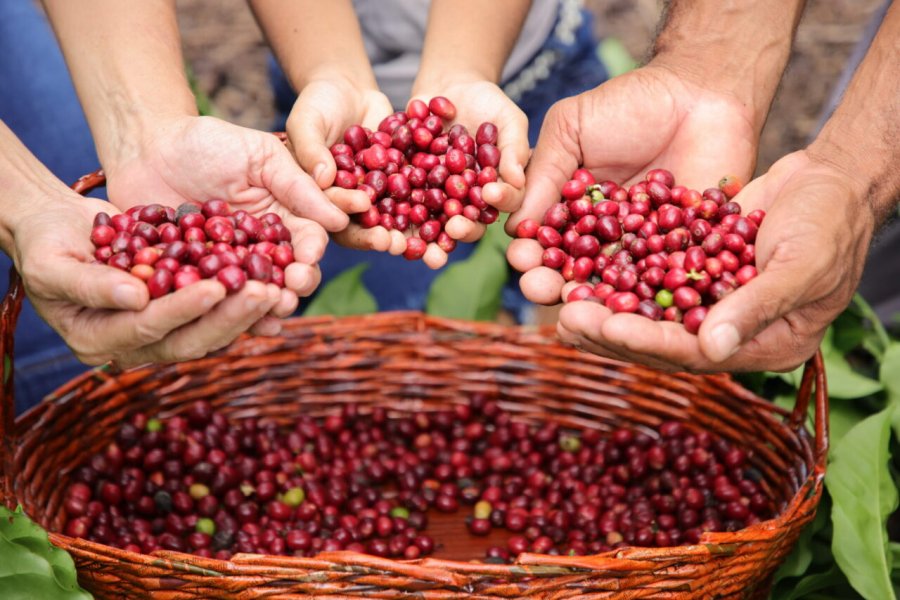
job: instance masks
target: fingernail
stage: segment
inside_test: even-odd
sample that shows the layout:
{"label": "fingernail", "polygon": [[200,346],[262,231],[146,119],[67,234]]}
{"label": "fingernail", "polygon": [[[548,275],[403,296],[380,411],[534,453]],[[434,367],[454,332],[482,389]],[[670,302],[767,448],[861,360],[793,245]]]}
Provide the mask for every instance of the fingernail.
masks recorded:
{"label": "fingernail", "polygon": [[733,325],[725,323],[716,326],[711,332],[712,355],[710,357],[713,361],[721,362],[733,355],[738,349],[741,341],[739,333]]}
{"label": "fingernail", "polygon": [[213,307],[215,303],[215,299],[209,296],[205,296],[201,302],[201,306],[203,310],[208,310]]}
{"label": "fingernail", "polygon": [[245,306],[248,311],[254,311],[258,309],[262,303],[260,299],[254,297],[250,297],[245,300]]}
{"label": "fingernail", "polygon": [[141,297],[139,291],[133,286],[125,284],[120,284],[115,287],[113,291],[113,298],[116,304],[122,308],[129,309],[136,309],[140,307]]}
{"label": "fingernail", "polygon": [[326,168],[326,165],[323,163],[319,163],[314,167],[313,172],[313,176],[314,180],[318,183],[321,176]]}

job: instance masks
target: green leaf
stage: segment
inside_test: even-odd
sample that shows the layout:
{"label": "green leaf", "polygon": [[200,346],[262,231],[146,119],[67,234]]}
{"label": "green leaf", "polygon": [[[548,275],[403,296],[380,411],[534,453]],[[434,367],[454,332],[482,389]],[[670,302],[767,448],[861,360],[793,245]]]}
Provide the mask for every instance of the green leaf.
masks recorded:
{"label": "green leaf", "polygon": [[611,78],[625,73],[637,67],[638,63],[630,54],[621,41],[616,38],[611,37],[607,37],[598,45],[597,53],[600,60],[604,65]]}
{"label": "green leaf", "polygon": [[[833,344],[834,328],[830,327],[821,346],[828,382],[829,398],[847,399],[860,398],[877,393],[883,389],[880,382],[865,376],[855,371],[841,352]],[[799,385],[799,378],[796,384]]]}
{"label": "green leaf", "polygon": [[835,564],[826,571],[808,575],[798,581],[796,585],[791,588],[777,590],[771,595],[771,600],[799,600],[803,599],[810,600],[851,600],[857,597],[856,593],[847,586],[846,578]]}
{"label": "green leaf", "polygon": [[889,402],[896,404],[900,401],[900,342],[891,342],[887,347],[881,363],[879,377],[888,396]]}
{"label": "green leaf", "polygon": [[378,310],[377,303],[362,281],[362,276],[369,264],[360,264],[344,271],[323,287],[303,313],[304,316],[330,315],[339,316],[345,316],[374,313]]}
{"label": "green leaf", "polygon": [[19,510],[11,512],[0,504],[0,598],[7,600],[90,600],[92,596],[79,587],[74,562],[66,552],[50,544],[46,532]]}
{"label": "green leaf", "polygon": [[836,445],[849,431],[868,416],[871,412],[863,409],[851,403],[834,403],[830,406],[829,415],[829,436],[832,447]]}
{"label": "green leaf", "polygon": [[890,343],[890,338],[885,328],[877,314],[871,306],[865,300],[860,294],[855,294],[853,299],[852,306],[860,315],[869,322],[873,329],[875,343],[865,344],[867,348],[876,358],[881,359],[883,355]]}
{"label": "green leaf", "polygon": [[890,407],[865,419],[850,430],[834,447],[825,482],[833,502],[832,511],[833,533],[832,550],[836,561],[854,588],[865,598],[884,600],[895,598],[890,576],[891,564],[886,526],[886,519],[898,506],[898,494],[888,467],[890,430],[894,409]]}
{"label": "green leaf", "polygon": [[469,258],[451,265],[435,279],[430,289],[426,304],[426,313],[433,315],[454,318],[489,321],[495,319],[501,307],[502,291],[509,276],[509,272],[505,256],[505,234],[502,227],[502,222],[498,221],[488,228],[487,232]]}

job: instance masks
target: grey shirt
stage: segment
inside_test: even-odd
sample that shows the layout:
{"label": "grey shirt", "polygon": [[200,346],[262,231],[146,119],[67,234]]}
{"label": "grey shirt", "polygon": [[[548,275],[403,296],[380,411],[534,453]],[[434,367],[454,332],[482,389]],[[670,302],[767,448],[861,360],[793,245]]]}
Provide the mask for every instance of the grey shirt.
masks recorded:
{"label": "grey shirt", "polygon": [[[380,87],[396,108],[403,108],[408,99],[414,79],[418,71],[430,4],[430,0],[354,0],[367,51]],[[503,81],[520,71],[533,57],[551,34],[559,8],[560,0],[533,0],[531,8],[518,39],[504,68],[502,76]]]}

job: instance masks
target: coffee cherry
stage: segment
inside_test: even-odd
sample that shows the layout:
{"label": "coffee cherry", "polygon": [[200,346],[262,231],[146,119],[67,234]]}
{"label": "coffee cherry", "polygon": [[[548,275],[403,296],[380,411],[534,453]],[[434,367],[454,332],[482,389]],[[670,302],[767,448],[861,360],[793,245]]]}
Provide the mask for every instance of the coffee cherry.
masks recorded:
{"label": "coffee cherry", "polygon": [[[592,282],[593,292],[577,287],[568,293],[567,301],[597,298],[616,312],[635,312],[651,319],[685,322],[687,330],[696,329],[706,313],[692,308],[707,308],[727,294],[755,277],[755,238],[764,213],[758,210],[745,217],[740,216],[740,207],[718,188],[709,188],[702,193],[674,184],[674,176],[666,170],[654,169],[647,173],[646,180],[625,189],[612,182],[595,183],[589,171],[580,168],[561,190],[562,201],[550,206],[540,223],[525,220],[517,226],[516,237],[535,239],[545,248],[541,264],[560,272],[566,281]],[[734,194],[738,188],[729,177],[721,184]],[[593,265],[583,262],[584,257],[593,259]]]}

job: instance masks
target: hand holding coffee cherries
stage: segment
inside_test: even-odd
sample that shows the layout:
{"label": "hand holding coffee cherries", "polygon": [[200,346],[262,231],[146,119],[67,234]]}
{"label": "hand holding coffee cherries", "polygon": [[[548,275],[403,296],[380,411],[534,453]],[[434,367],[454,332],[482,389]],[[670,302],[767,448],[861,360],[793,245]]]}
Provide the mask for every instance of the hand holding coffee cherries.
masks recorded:
{"label": "hand holding coffee cherries", "polygon": [[226,297],[226,289],[218,281],[200,281],[151,302],[147,287],[140,279],[124,271],[93,263],[94,248],[88,236],[97,214],[109,211],[114,219],[123,217],[108,203],[78,196],[60,185],[61,192],[50,195],[42,192],[29,205],[31,209],[17,219],[13,232],[13,247],[8,251],[23,279],[26,292],[39,315],[60,333],[80,361],[94,366],[114,359],[123,366],[154,362],[171,362],[201,357],[230,343],[243,332],[252,329],[261,334],[278,333],[266,316],[277,308],[282,298],[277,288],[252,280],[236,294]]}
{"label": "hand holding coffee cherries", "polygon": [[140,138],[132,151],[121,150],[104,162],[110,200],[122,211],[138,204],[156,203],[175,208],[186,202],[203,202],[215,199],[226,199],[234,211],[241,210],[257,218],[268,212],[274,213],[292,233],[296,260],[299,264],[286,286],[296,294],[284,291],[281,305],[286,313],[290,303],[296,303],[296,295],[309,295],[321,280],[317,264],[323,254],[328,237],[325,230],[340,231],[349,222],[345,213],[331,203],[311,178],[298,165],[285,145],[271,134],[240,127],[209,117],[179,117],[172,119],[157,119],[152,133]]}
{"label": "hand holding coffee cherries", "polygon": [[755,241],[760,275],[713,306],[695,337],[672,323],[654,322],[632,315],[614,315],[597,304],[577,302],[563,308],[559,329],[562,339],[596,353],[645,363],[666,369],[702,371],[732,370],[793,369],[812,355],[829,325],[849,302],[859,280],[876,220],[864,201],[866,190],[855,182],[853,176],[805,151],[784,157],[763,176],[752,182],[735,199],[747,210],[765,209],[767,215]]}
{"label": "hand holding coffee cherries", "polygon": [[[446,77],[426,73],[420,75],[423,81],[417,81],[414,90],[414,97],[426,101],[430,98],[439,95],[452,99],[456,112],[454,122],[462,125],[472,132],[476,132],[482,122],[488,122],[496,126],[497,136],[497,146],[500,153],[500,161],[497,167],[498,181],[486,184],[482,189],[482,197],[487,204],[502,212],[511,212],[521,206],[525,185],[524,167],[527,163],[530,155],[527,116],[495,83],[478,76],[466,77],[455,73],[447,82]],[[484,233],[484,225],[461,218],[451,220],[446,227],[448,234],[455,240],[470,242],[480,239]]]}
{"label": "hand holding coffee cherries", "polygon": [[[372,205],[368,196],[360,191],[345,189],[335,184],[335,178],[338,170],[329,148],[340,140],[347,128],[356,124],[375,129],[380,121],[393,112],[390,102],[376,87],[361,85],[344,77],[315,77],[303,87],[289,115],[286,126],[289,144],[301,168],[310,175],[334,204],[349,215],[362,213]],[[351,222],[346,229],[331,234],[334,240],[343,245],[364,250],[388,251],[399,255],[405,248],[405,239],[398,231],[395,236],[383,228],[364,229]]]}
{"label": "hand holding coffee cherries", "polygon": [[[655,167],[664,168],[675,174],[682,185],[702,191],[723,174],[733,174],[745,182],[750,178],[756,154],[757,139],[750,110],[734,97],[705,88],[669,68],[652,64],[610,80],[595,89],[556,103],[547,114],[527,172],[527,182],[523,206],[510,217],[506,228],[511,237],[523,219],[540,220],[551,205],[558,201],[560,190],[576,169],[582,166],[601,180],[611,180],[627,186],[640,181],[648,170]],[[529,255],[528,246],[513,242],[508,252],[511,262],[521,255]],[[555,298],[545,298],[539,290],[524,289],[526,296],[539,303],[556,302]]]}
{"label": "hand holding coffee cherries", "polygon": [[461,123],[446,127],[457,115],[456,107],[445,97],[437,96],[428,102],[412,99],[406,111],[392,114],[380,122],[376,132],[354,124],[344,132],[343,141],[332,145],[330,150],[338,169],[334,182],[341,188],[365,191],[370,201],[369,209],[353,218],[364,229],[385,229],[404,241],[403,256],[410,260],[422,259],[433,269],[446,263],[448,253],[455,249],[457,243],[450,231],[471,241],[483,235],[483,227],[497,220],[500,212],[485,200],[484,190],[502,196],[502,188],[490,187],[498,181],[498,167],[501,162],[497,127],[491,122],[482,123],[473,135]]}

